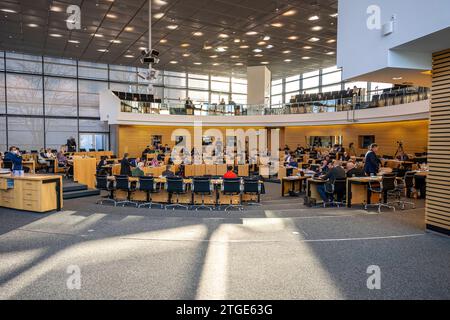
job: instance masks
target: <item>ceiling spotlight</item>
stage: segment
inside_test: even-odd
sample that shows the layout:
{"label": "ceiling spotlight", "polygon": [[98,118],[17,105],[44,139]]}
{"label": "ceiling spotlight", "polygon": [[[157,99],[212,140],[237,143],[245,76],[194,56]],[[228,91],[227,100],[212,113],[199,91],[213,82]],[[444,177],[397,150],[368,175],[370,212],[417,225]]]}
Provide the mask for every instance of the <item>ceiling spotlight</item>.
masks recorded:
{"label": "ceiling spotlight", "polygon": [[68,40],[69,43],[79,44],[80,42],[81,41],[75,40]]}
{"label": "ceiling spotlight", "polygon": [[237,63],[234,65],[239,66],[243,66],[243,63]]}
{"label": "ceiling spotlight", "polygon": [[52,6],[50,9],[50,11],[57,12],[61,12],[63,11],[61,7],[56,6]]}
{"label": "ceiling spotlight", "polygon": [[229,38],[229,35],[225,34],[218,34],[220,35],[217,37],[222,38],[224,39]]}
{"label": "ceiling spotlight", "polygon": [[96,51],[100,52],[104,52],[104,53],[109,51],[106,49],[99,49]]}
{"label": "ceiling spotlight", "polygon": [[311,16],[307,19],[310,21],[314,21],[319,20],[319,16],[315,15]]}
{"label": "ceiling spotlight", "polygon": [[266,44],[266,42],[265,41],[261,41],[256,44],[261,46]]}
{"label": "ceiling spotlight", "polygon": [[171,61],[168,63],[173,64],[178,64],[178,62],[176,61]]}
{"label": "ceiling spotlight", "polygon": [[338,17],[338,13],[333,13],[335,14],[330,14],[330,18],[331,17],[335,18]]}
{"label": "ceiling spotlight", "polygon": [[202,63],[200,62],[194,62],[194,65],[202,65]]}
{"label": "ceiling spotlight", "polygon": [[293,60],[289,59],[285,59],[284,62],[291,62]]}
{"label": "ceiling spotlight", "polygon": [[229,58],[236,59],[240,57],[236,55],[233,55]]}
{"label": "ceiling spotlight", "polygon": [[330,51],[330,52],[325,53],[328,55],[333,55],[336,53],[334,51]]}
{"label": "ceiling spotlight", "polygon": [[53,33],[48,35],[52,37],[59,38],[63,36],[61,34],[57,34]]}
{"label": "ceiling spotlight", "polygon": [[323,27],[321,26],[315,26],[310,29],[313,31],[319,31],[323,29]]}
{"label": "ceiling spotlight", "polygon": [[337,41],[334,39],[330,39],[325,42],[329,43],[334,43]]}
{"label": "ceiling spotlight", "polygon": [[197,31],[198,32],[194,32],[193,35],[197,37],[203,36],[204,35],[203,32]]}
{"label": "ceiling spotlight", "polygon": [[189,57],[191,55],[189,53],[185,53],[181,56],[185,57]]}
{"label": "ceiling spotlight", "polygon": [[277,22],[273,23],[270,25],[274,27],[280,28],[284,26],[283,23]]}
{"label": "ceiling spotlight", "polygon": [[261,54],[255,54],[254,57],[259,57],[257,58],[262,57],[264,56]]}
{"label": "ceiling spotlight", "polygon": [[253,35],[255,35],[259,34],[255,31],[250,31],[245,34],[251,36]]}
{"label": "ceiling spotlight", "polygon": [[270,63],[266,61],[262,62],[261,63],[261,64],[266,65],[267,65]]}
{"label": "ceiling spotlight", "polygon": [[167,28],[171,30],[174,30],[178,28],[178,25],[168,25]]}
{"label": "ceiling spotlight", "polygon": [[392,80],[401,80],[404,78],[402,77],[393,77]]}
{"label": "ceiling spotlight", "polygon": [[124,55],[125,58],[133,58],[136,56],[132,55],[127,54],[129,55]]}
{"label": "ceiling spotlight", "polygon": [[169,41],[166,39],[162,39],[161,38],[160,43],[166,43]]}
{"label": "ceiling spotlight", "polygon": [[310,46],[305,46],[304,45],[303,49],[309,50],[313,48]]}
{"label": "ceiling spotlight", "polygon": [[241,45],[240,48],[243,49],[247,49],[250,47],[247,45]]}
{"label": "ceiling spotlight", "polygon": [[115,19],[117,19],[118,16],[116,14],[109,13],[105,16],[108,18]]}
{"label": "ceiling spotlight", "polygon": [[271,45],[267,45],[266,48],[269,49],[273,48],[275,46]]}
{"label": "ceiling spotlight", "polygon": [[204,50],[208,50],[212,49],[212,46],[209,46],[207,45],[203,47]]}
{"label": "ceiling spotlight", "polygon": [[227,47],[221,46],[223,47],[218,47],[214,50],[217,52],[226,52],[228,48],[229,47]]}
{"label": "ceiling spotlight", "polygon": [[123,42],[120,40],[110,40],[111,43],[119,44]]}
{"label": "ceiling spotlight", "polygon": [[308,41],[312,42],[316,42],[320,40],[319,38],[313,37],[308,40]]}
{"label": "ceiling spotlight", "polygon": [[312,58],[311,57],[305,56],[301,58],[304,60],[308,60]]}
{"label": "ceiling spotlight", "polygon": [[234,43],[239,43],[242,41],[239,39],[234,39]]}
{"label": "ceiling spotlight", "polygon": [[94,37],[102,38],[105,37],[101,34],[93,34]]}
{"label": "ceiling spotlight", "polygon": [[270,36],[266,36],[263,38],[264,41],[268,41],[272,38]]}
{"label": "ceiling spotlight", "polygon": [[164,17],[164,13],[156,13],[158,14],[154,14],[153,17],[156,19],[160,19]]}
{"label": "ceiling spotlight", "polygon": [[184,43],[180,45],[182,47],[187,48],[185,47],[190,47],[190,44],[188,43]]}
{"label": "ceiling spotlight", "polygon": [[286,54],[292,53],[291,52],[291,50],[286,50],[281,53]]}
{"label": "ceiling spotlight", "polygon": [[296,14],[297,12],[297,11],[293,9],[288,11],[287,11],[282,14],[284,16],[292,16]]}
{"label": "ceiling spotlight", "polygon": [[167,1],[161,0],[154,0],[154,3],[157,5],[162,6],[167,5]]}
{"label": "ceiling spotlight", "polygon": [[298,38],[298,36],[291,36],[287,38],[290,40],[297,40]]}
{"label": "ceiling spotlight", "polygon": [[28,28],[29,27],[35,28],[39,26],[38,25],[33,23],[27,24]]}
{"label": "ceiling spotlight", "polygon": [[258,53],[262,52],[262,50],[260,49],[254,49],[253,52]]}
{"label": "ceiling spotlight", "polygon": [[213,63],[212,65],[215,66],[219,66],[221,64],[217,63]]}
{"label": "ceiling spotlight", "polygon": [[139,47],[138,49],[141,51],[147,50],[147,47]]}
{"label": "ceiling spotlight", "polygon": [[217,56],[219,55],[213,55],[209,56],[209,57],[214,59],[219,57]]}
{"label": "ceiling spotlight", "polygon": [[16,11],[11,9],[3,8],[4,9],[0,9],[0,11],[7,13],[18,13]]}
{"label": "ceiling spotlight", "polygon": [[128,32],[130,32],[134,31],[134,27],[130,26],[129,26],[124,29],[124,30]]}

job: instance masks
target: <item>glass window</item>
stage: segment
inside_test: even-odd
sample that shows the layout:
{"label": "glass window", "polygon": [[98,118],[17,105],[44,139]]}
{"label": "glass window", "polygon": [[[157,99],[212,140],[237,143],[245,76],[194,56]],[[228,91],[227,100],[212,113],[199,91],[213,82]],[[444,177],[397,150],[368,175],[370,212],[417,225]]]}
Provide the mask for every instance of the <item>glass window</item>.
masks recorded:
{"label": "glass window", "polygon": [[110,66],[110,81],[127,82],[133,83],[137,83],[137,71],[135,67],[121,66]]}
{"label": "glass window", "polygon": [[303,74],[303,79],[311,77],[318,76],[319,74],[319,70],[315,70],[317,71],[314,71],[306,73]]}
{"label": "glass window", "polygon": [[180,101],[185,99],[186,97],[186,91],[184,88],[183,90],[179,89],[166,88],[165,91],[165,99],[173,100],[177,100]]}
{"label": "glass window", "polygon": [[135,92],[137,87],[137,85],[135,84],[130,84],[120,83],[110,82],[110,89],[114,91],[127,92]]}
{"label": "glass window", "polygon": [[275,85],[277,86],[273,86],[272,89],[272,93],[273,95],[277,95],[282,93],[282,85]]}
{"label": "glass window", "polygon": [[230,90],[230,84],[229,82],[225,83],[226,82],[220,82],[212,81],[211,84],[211,91],[225,92],[229,92]]}
{"label": "glass window", "polygon": [[45,96],[45,115],[70,116],[77,116],[77,81],[74,79],[66,79],[62,78],[44,77]]}
{"label": "glass window", "polygon": [[2,51],[0,51],[0,71],[4,71],[5,70],[4,57],[4,52]]}
{"label": "glass window", "polygon": [[322,75],[322,85],[326,85],[338,83],[342,81],[342,75],[341,71],[337,71],[339,72],[330,73]]}
{"label": "glass window", "polygon": [[60,59],[48,57],[44,57],[44,73],[48,75],[58,75],[76,77],[77,72],[76,61],[67,59]]}
{"label": "glass window", "polygon": [[341,84],[337,84],[339,85],[335,85],[322,87],[322,91],[323,93],[335,91],[341,91],[342,89]]}
{"label": "glass window", "polygon": [[232,100],[237,104],[245,104],[243,105],[247,104],[247,95],[235,94],[233,92],[232,96]]}
{"label": "glass window", "polygon": [[0,73],[0,114],[4,114],[6,112],[5,103],[5,81],[5,73],[1,72]]}
{"label": "glass window", "polygon": [[46,146],[55,149],[59,150],[61,145],[65,145],[69,137],[74,137],[77,141],[78,135],[77,131],[78,129],[78,121],[75,119],[63,119],[65,120],[57,119],[46,119],[45,122]]}
{"label": "glass window", "polygon": [[285,95],[285,101],[286,103],[290,103],[291,99],[294,98],[295,98],[295,96],[299,94],[299,91],[295,92],[292,92]]}
{"label": "glass window", "polygon": [[207,80],[203,80],[193,79],[189,78],[188,81],[188,87],[190,88],[203,89],[208,90],[209,88],[209,81]]}
{"label": "glass window", "polygon": [[108,144],[108,135],[106,134],[90,133],[84,133],[80,134],[80,146],[78,146],[82,149],[91,150],[105,150],[109,149]]}
{"label": "glass window", "polygon": [[382,83],[372,82],[371,85],[371,91],[380,90],[388,89],[393,87],[393,84],[387,83]]}
{"label": "glass window", "polygon": [[209,101],[209,92],[205,91],[201,91],[189,90],[188,95],[194,103],[208,103]]}
{"label": "glass window", "polygon": [[183,78],[177,77],[173,77],[165,76],[164,79],[164,85],[171,87],[185,87],[186,85],[186,79],[184,76]]}
{"label": "glass window", "polygon": [[319,93],[319,88],[315,88],[315,89],[304,90],[304,91],[306,94],[310,94]]}
{"label": "glass window", "polygon": [[24,54],[15,53],[7,52],[6,55],[6,70],[9,71],[28,73],[42,73],[42,58],[39,56],[35,56]]}
{"label": "glass window", "polygon": [[317,76],[315,77],[314,77],[303,79],[303,89],[305,89],[317,87],[319,86],[319,77]]}
{"label": "glass window", "polygon": [[300,75],[295,75],[297,76],[294,76],[286,78],[286,82],[296,81],[300,80]]}
{"label": "glass window", "polygon": [[43,99],[42,80],[42,76],[22,75],[7,73],[7,92],[8,114],[33,115],[43,115]]}
{"label": "glass window", "polygon": [[283,80],[282,79],[277,79],[279,80],[272,80],[272,84],[271,82],[272,86],[283,84],[282,83]]}
{"label": "glass window", "polygon": [[186,73],[173,72],[169,71],[164,71],[164,75],[167,76],[183,77],[185,78],[186,77]]}
{"label": "glass window", "polygon": [[235,82],[235,79],[233,79],[232,86],[232,92],[234,93],[238,93],[247,94],[247,83]]}
{"label": "glass window", "polygon": [[322,74],[324,74],[334,72],[340,70],[337,66],[333,66],[328,68],[322,69]]}
{"label": "glass window", "polygon": [[355,85],[358,88],[367,89],[368,83],[366,82],[347,82],[349,83],[345,83],[345,89],[350,88],[350,90],[351,88],[352,90]]}
{"label": "glass window", "polygon": [[285,87],[285,91],[288,92],[298,91],[300,88],[300,84],[299,80],[295,80],[297,81],[287,82],[286,81]]}
{"label": "glass window", "polygon": [[18,147],[22,150],[30,151],[31,150],[38,150],[44,146],[44,118],[15,117],[11,117],[11,115],[8,119],[8,141],[10,146],[14,145]]}
{"label": "glass window", "polygon": [[283,102],[282,99],[282,95],[275,95],[277,96],[272,96],[271,103],[272,106],[281,106],[282,102]]}
{"label": "glass window", "polygon": [[90,120],[80,119],[79,123],[80,127],[80,132],[108,132],[109,130],[108,123],[103,121],[95,120]]}
{"label": "glass window", "polygon": [[85,117],[99,117],[99,92],[108,89],[108,83],[106,82],[87,80],[79,80],[79,102],[80,116]]}
{"label": "glass window", "polygon": [[108,78],[108,66],[105,64],[101,64],[83,61],[79,61],[79,65],[78,72],[80,78],[93,79],[98,79],[107,80]]}
{"label": "glass window", "polygon": [[0,116],[0,152],[3,152],[7,150],[6,139],[6,117],[4,117]]}

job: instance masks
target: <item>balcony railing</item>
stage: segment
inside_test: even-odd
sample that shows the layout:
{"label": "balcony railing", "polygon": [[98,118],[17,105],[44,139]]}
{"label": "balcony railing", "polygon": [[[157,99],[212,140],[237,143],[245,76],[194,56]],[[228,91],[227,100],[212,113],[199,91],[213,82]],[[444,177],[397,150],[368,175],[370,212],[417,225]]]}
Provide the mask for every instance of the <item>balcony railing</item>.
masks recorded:
{"label": "balcony railing", "polygon": [[362,95],[345,96],[333,93],[314,94],[315,100],[299,101],[268,106],[264,105],[226,104],[199,103],[186,106],[187,105],[180,103],[155,103],[121,100],[121,112],[148,114],[177,115],[216,116],[246,116],[300,114],[331,112],[349,111],[361,109],[374,108],[378,108],[416,102],[429,99],[430,92],[429,88],[417,87],[406,87],[408,88],[394,89],[374,90]]}

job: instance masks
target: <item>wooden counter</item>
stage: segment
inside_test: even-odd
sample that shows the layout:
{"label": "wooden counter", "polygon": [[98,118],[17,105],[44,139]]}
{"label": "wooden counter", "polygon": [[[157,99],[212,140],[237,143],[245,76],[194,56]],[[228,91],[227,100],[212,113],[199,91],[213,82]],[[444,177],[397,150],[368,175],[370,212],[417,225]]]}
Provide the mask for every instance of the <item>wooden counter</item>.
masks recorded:
{"label": "wooden counter", "polygon": [[9,174],[7,175],[0,175],[0,207],[4,207],[19,210],[37,212],[59,211],[63,208],[62,176],[39,175],[29,174],[22,176],[13,176]]}
{"label": "wooden counter", "polygon": [[92,189],[95,188],[96,180],[95,176],[96,174],[97,161],[96,158],[87,158],[73,157],[73,163],[74,181],[87,186]]}

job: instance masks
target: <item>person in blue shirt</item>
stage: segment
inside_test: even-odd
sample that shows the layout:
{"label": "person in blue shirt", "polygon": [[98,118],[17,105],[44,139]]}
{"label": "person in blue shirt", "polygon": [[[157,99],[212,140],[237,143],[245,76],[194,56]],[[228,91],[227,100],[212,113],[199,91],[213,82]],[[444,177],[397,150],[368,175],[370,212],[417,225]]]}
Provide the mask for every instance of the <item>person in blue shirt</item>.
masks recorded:
{"label": "person in blue shirt", "polygon": [[9,161],[13,163],[12,171],[19,171],[23,170],[22,161],[22,157],[18,148],[13,146],[11,148],[10,146],[9,152],[5,154],[4,159],[4,161]]}
{"label": "person in blue shirt", "polygon": [[379,172],[379,167],[380,169],[381,162],[376,154],[378,150],[378,146],[377,144],[374,144],[370,145],[369,150],[366,154],[365,158],[364,171],[368,176],[375,175]]}

